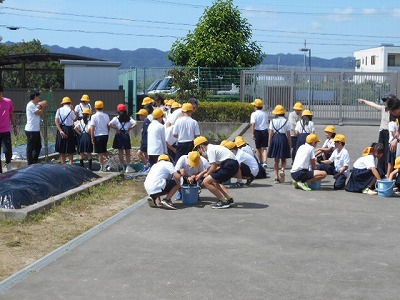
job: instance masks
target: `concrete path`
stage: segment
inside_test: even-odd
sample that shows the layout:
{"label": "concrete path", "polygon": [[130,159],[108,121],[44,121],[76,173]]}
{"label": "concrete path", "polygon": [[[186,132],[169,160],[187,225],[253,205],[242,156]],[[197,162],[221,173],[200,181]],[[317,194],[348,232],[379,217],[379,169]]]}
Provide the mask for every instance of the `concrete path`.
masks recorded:
{"label": "concrete path", "polygon": [[[207,191],[202,191],[202,203],[194,207],[181,207],[176,211],[149,208],[147,204],[139,206],[115,223],[35,272],[0,295],[1,300],[12,299],[397,299],[400,291],[400,198],[387,198],[332,190],[332,179],[324,181],[321,190],[308,192],[294,189],[289,183],[273,185],[273,179],[255,180],[251,187],[231,190],[237,206],[226,210],[214,210],[209,206],[214,200]],[[348,145],[353,161],[359,156],[363,147],[374,141],[364,136],[377,137],[377,127],[338,127],[348,138]],[[316,130],[322,141],[324,125]]]}

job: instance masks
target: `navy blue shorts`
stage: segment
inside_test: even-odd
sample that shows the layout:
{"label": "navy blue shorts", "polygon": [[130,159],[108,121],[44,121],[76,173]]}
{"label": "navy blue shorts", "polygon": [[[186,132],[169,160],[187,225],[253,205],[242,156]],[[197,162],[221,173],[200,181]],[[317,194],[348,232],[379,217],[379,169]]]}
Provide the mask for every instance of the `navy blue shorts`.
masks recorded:
{"label": "navy blue shorts", "polygon": [[94,149],[96,153],[106,153],[107,151],[107,149],[108,135],[103,135],[101,136],[95,136],[95,142]]}
{"label": "navy blue shorts", "polygon": [[236,175],[239,169],[239,164],[237,160],[231,159],[227,159],[220,164],[220,168],[215,172],[209,175],[216,181],[220,183],[224,183],[225,182]]}
{"label": "navy blue shorts", "polygon": [[268,147],[268,143],[269,135],[268,129],[264,129],[266,130],[255,130],[255,143],[256,149],[264,148]]}
{"label": "navy blue shorts", "polygon": [[301,170],[291,173],[293,180],[301,182],[305,182],[313,178],[314,178],[314,172],[307,169],[302,169],[304,170]]}
{"label": "navy blue shorts", "polygon": [[168,194],[176,185],[177,184],[175,180],[171,179],[166,181],[166,185],[164,189],[159,193],[154,194],[150,195],[154,201],[158,196],[159,196]]}

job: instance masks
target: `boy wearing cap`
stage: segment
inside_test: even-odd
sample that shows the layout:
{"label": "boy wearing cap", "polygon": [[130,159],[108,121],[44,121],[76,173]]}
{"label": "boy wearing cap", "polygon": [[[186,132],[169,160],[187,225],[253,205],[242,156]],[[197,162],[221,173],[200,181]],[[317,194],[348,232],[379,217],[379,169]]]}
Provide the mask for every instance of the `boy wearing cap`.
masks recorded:
{"label": "boy wearing cap", "polygon": [[306,138],[306,143],[300,146],[297,151],[296,156],[291,169],[291,174],[293,181],[294,187],[303,189],[305,191],[310,191],[311,189],[308,184],[316,181],[324,179],[327,175],[326,171],[316,170],[315,152],[315,148],[319,140],[316,134],[309,134]]}
{"label": "boy wearing cap", "polygon": [[92,115],[90,122],[90,126],[91,140],[94,146],[94,151],[98,154],[98,158],[100,165],[100,171],[106,172],[106,168],[104,160],[105,156],[107,153],[107,146],[109,134],[109,124],[110,120],[109,115],[103,112],[104,107],[104,103],[101,101],[96,101],[95,104],[96,113]]}
{"label": "boy wearing cap", "polygon": [[296,153],[297,147],[296,149],[297,139],[297,135],[295,129],[297,122],[301,120],[301,115],[303,110],[304,110],[303,106],[301,102],[296,102],[293,107],[293,111],[289,113],[288,118],[288,120],[290,124],[290,132],[292,149],[291,153],[292,163],[293,163]]}
{"label": "boy wearing cap", "polygon": [[239,169],[239,164],[234,154],[224,146],[209,144],[207,139],[203,136],[199,136],[194,141],[195,150],[197,148],[201,155],[206,155],[210,164],[210,167],[204,175],[203,186],[207,188],[219,201],[210,206],[213,208],[218,209],[224,209],[229,207],[234,204],[233,198],[229,194],[223,183],[235,176]]}
{"label": "boy wearing cap", "polygon": [[150,166],[153,166],[157,161],[159,155],[167,153],[165,130],[163,123],[162,125],[164,113],[161,108],[157,108],[152,112],[153,119],[148,127],[147,136],[147,151],[149,159]]}
{"label": "boy wearing cap", "polygon": [[335,149],[335,145],[334,138],[336,134],[336,130],[334,126],[333,125],[329,125],[325,128],[324,132],[326,136],[326,139],[324,143],[321,148],[316,149],[316,154],[315,152],[316,158],[318,163],[321,163],[321,161],[329,159],[329,158],[334,150]]}
{"label": "boy wearing cap", "polygon": [[344,189],[346,182],[346,180],[349,175],[350,156],[349,153],[345,147],[346,138],[343,134],[338,134],[333,138],[334,146],[335,144],[335,149],[332,153],[329,159],[323,160],[321,162],[318,166],[318,170],[323,170],[329,175],[333,175],[335,180],[334,185],[334,189],[337,190]]}
{"label": "boy wearing cap", "polygon": [[[144,186],[149,196],[148,196],[147,200],[150,207],[163,207],[167,209],[175,210],[176,209],[173,205],[171,200],[174,194],[179,190],[180,186],[180,180],[181,176],[175,169],[169,158],[167,154],[163,154],[157,157],[157,162],[152,167],[146,177],[144,184]],[[160,195],[167,195],[161,202],[160,200]]]}
{"label": "boy wearing cap", "polygon": [[172,134],[177,138],[176,156],[175,154],[176,162],[183,155],[187,154],[193,149],[194,145],[193,140],[200,135],[200,131],[199,126],[197,121],[191,118],[193,112],[193,108],[192,104],[188,103],[184,103],[182,106],[182,110],[183,116],[178,119],[173,126]]}
{"label": "boy wearing cap", "polygon": [[141,134],[142,140],[141,138],[141,143],[140,147],[136,153],[138,157],[144,165],[145,166],[147,166],[148,162],[147,151],[147,127],[145,134],[146,134],[145,139],[145,143],[143,139],[144,131],[144,122],[146,119],[148,115],[148,111],[147,110],[142,108],[136,113],[139,117],[139,120],[143,122],[142,125]]}
{"label": "boy wearing cap", "polygon": [[[183,116],[183,113],[181,108],[177,108],[177,109],[173,111],[173,112],[169,117],[166,123],[166,127],[168,127],[175,124],[175,123],[178,119],[179,118]],[[193,109],[193,112],[195,112],[199,104],[199,101],[195,98],[191,98],[187,101],[192,105]]]}
{"label": "boy wearing cap", "polygon": [[81,119],[83,116],[83,111],[86,107],[87,108],[91,110],[92,110],[92,108],[90,104],[90,99],[88,95],[87,94],[83,94],[81,98],[81,103],[76,105],[75,108],[75,113],[78,119]]}
{"label": "boy wearing cap", "polygon": [[73,156],[76,151],[76,139],[74,129],[74,121],[76,120],[76,116],[72,106],[71,101],[69,97],[63,97],[61,104],[62,106],[56,111],[55,118],[55,122],[57,129],[55,151],[60,153],[60,160],[62,164],[66,164],[66,156],[68,156],[70,165],[74,164],[73,163]]}
{"label": "boy wearing cap", "polygon": [[[129,173],[134,171],[130,165],[131,161],[131,149],[130,130],[134,128],[137,124],[135,120],[130,117],[127,112],[127,108],[125,104],[119,104],[117,107],[118,116],[114,117],[109,123],[109,127],[115,129],[116,133],[114,137],[113,146],[114,149],[118,149],[119,153],[119,171]],[[124,156],[126,157],[126,168],[124,168],[125,161]]]}
{"label": "boy wearing cap", "polygon": [[193,151],[185,155],[181,156],[179,160],[176,162],[175,169],[180,173],[183,178],[183,184],[192,184],[201,183],[204,175],[206,173],[210,166],[209,162],[203,157],[202,157],[198,151]]}
{"label": "boy wearing cap", "polygon": [[38,158],[42,147],[41,143],[40,124],[40,116],[43,115],[44,108],[47,106],[47,102],[43,101],[39,103],[40,99],[40,93],[36,91],[30,95],[30,100],[26,107],[26,114],[27,122],[25,126],[25,133],[27,138],[27,142],[26,155],[28,165],[33,164],[38,162]]}
{"label": "boy wearing cap", "polygon": [[252,137],[255,142],[255,144],[257,151],[257,155],[258,159],[261,163],[264,168],[267,168],[267,163],[268,155],[267,157],[268,143],[268,116],[266,112],[262,110],[263,108],[263,101],[260,99],[255,99],[252,103],[255,111],[251,114],[250,121],[252,129]]}

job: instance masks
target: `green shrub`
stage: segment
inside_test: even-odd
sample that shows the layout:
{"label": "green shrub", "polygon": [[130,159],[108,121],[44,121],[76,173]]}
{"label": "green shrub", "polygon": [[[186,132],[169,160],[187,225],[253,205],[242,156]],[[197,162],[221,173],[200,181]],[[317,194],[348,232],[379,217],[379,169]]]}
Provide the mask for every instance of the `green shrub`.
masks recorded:
{"label": "green shrub", "polygon": [[199,122],[239,122],[241,123],[250,121],[250,114],[254,111],[253,107],[250,103],[236,102],[205,102],[201,102],[194,115],[194,118]]}

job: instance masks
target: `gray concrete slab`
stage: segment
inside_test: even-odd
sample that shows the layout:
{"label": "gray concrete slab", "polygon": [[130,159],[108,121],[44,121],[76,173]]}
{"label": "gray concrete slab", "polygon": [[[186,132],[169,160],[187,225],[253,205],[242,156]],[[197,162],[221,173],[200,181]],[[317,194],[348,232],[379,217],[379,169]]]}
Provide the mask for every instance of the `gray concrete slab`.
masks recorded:
{"label": "gray concrete slab", "polygon": [[[151,208],[146,205],[141,206],[112,225],[44,267],[31,273],[29,277],[3,293],[0,299],[275,299],[397,299],[400,291],[399,233],[400,225],[400,198],[387,198],[332,190],[332,179],[324,180],[321,190],[308,192],[294,189],[289,183],[274,185],[270,178],[262,180],[256,180],[251,187],[231,190],[238,206],[225,210],[214,210],[209,206],[214,200],[207,191],[202,191],[202,203],[194,207],[181,207],[176,211]],[[349,137],[349,148],[358,153],[363,148],[365,136],[377,137],[377,127],[348,128],[344,126],[341,131]],[[356,154],[351,153],[354,162]]]}

